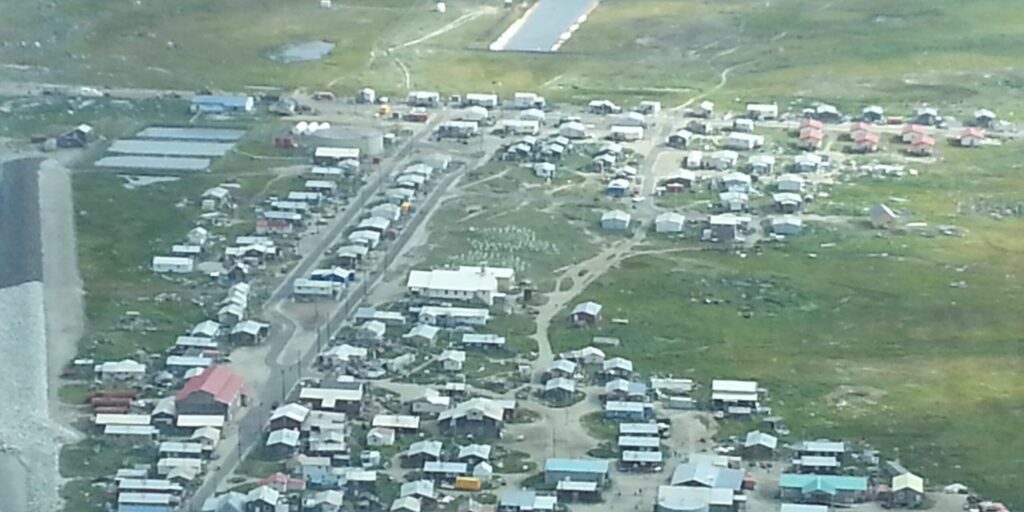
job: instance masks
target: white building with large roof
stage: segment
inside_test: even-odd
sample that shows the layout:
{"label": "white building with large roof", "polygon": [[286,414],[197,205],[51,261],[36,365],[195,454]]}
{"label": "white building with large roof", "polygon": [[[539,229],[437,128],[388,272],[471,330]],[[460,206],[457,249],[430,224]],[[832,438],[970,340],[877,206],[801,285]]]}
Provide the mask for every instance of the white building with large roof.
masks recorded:
{"label": "white building with large roof", "polygon": [[411,271],[407,283],[407,290],[411,295],[433,299],[448,300],[456,300],[468,302],[481,302],[487,305],[493,305],[495,298],[502,295],[498,290],[498,281],[492,273],[467,270],[449,270],[444,269],[427,271],[415,270]]}

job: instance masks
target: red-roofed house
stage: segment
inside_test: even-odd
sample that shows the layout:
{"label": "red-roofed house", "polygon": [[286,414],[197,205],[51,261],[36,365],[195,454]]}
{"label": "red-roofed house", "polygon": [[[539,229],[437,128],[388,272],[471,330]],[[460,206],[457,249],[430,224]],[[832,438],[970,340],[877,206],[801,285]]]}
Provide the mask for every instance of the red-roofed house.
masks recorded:
{"label": "red-roofed house", "polygon": [[874,126],[868,123],[862,122],[856,122],[851,124],[849,133],[851,140],[857,141],[858,137],[868,133],[874,133],[875,131]]}
{"label": "red-roofed house", "polygon": [[878,134],[866,132],[857,132],[854,136],[854,145],[852,149],[853,152],[862,153],[872,153],[878,150],[880,139]]}
{"label": "red-roofed house", "polygon": [[229,415],[233,409],[240,405],[243,395],[249,394],[244,387],[244,380],[225,366],[217,365],[208,368],[198,375],[188,380],[181,390],[177,393],[175,401],[177,415]]}
{"label": "red-roofed house", "polygon": [[908,151],[909,154],[917,156],[929,156],[934,153],[935,145],[935,139],[926,135],[922,135],[913,141]]}
{"label": "red-roofed house", "polygon": [[960,133],[959,139],[959,145],[965,147],[974,147],[980,145],[985,139],[985,134],[984,130],[977,128],[969,128]]}
{"label": "red-roofed house", "polygon": [[824,131],[812,127],[808,127],[801,129],[798,146],[803,149],[813,150],[818,149],[821,147],[824,136]]}
{"label": "red-roofed house", "polygon": [[924,126],[912,124],[908,124],[903,127],[901,137],[902,141],[906,143],[911,143],[919,137],[927,135],[927,130]]}
{"label": "red-roofed house", "polygon": [[822,130],[824,126],[822,122],[814,119],[804,118],[806,119],[802,119],[799,125],[800,130],[807,128],[813,128],[818,130]]}
{"label": "red-roofed house", "polygon": [[301,478],[293,478],[281,472],[276,472],[260,481],[258,485],[271,487],[281,493],[298,492],[306,490],[306,481]]}

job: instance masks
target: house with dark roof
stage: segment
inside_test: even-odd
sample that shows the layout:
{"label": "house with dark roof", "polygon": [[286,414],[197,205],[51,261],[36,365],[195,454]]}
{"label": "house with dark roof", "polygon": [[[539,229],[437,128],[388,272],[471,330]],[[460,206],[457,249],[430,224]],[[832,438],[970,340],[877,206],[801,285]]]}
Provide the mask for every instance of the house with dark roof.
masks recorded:
{"label": "house with dark roof", "polygon": [[229,416],[232,411],[243,403],[243,399],[248,393],[244,385],[244,379],[225,366],[216,365],[207,368],[200,374],[188,380],[175,397],[175,410],[178,415],[218,415]]}

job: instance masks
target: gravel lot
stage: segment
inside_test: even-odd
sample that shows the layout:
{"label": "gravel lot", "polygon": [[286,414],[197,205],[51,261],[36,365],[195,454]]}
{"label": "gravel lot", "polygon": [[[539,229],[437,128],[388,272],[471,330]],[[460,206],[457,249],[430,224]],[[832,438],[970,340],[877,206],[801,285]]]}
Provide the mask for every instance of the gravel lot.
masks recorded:
{"label": "gravel lot", "polygon": [[[18,512],[30,510],[50,511],[60,509],[58,460],[60,441],[68,433],[51,421],[47,405],[49,399],[47,333],[44,298],[39,185],[39,158],[6,162],[0,169],[0,387],[6,396],[0,411],[0,499],[0,512]],[[45,196],[45,201],[62,201],[70,198]]]}

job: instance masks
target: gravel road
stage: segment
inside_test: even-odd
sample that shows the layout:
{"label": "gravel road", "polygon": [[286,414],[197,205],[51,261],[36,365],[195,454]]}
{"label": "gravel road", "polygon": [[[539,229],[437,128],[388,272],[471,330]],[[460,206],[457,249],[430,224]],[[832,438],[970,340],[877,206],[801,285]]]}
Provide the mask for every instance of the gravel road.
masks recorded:
{"label": "gravel road", "polygon": [[40,159],[24,159],[4,163],[0,170],[0,387],[6,396],[0,411],[0,499],[0,512],[18,512],[31,510],[54,511],[60,509],[58,458],[59,439],[64,432],[51,422],[47,407],[48,393],[48,370],[40,225],[38,170]]}

